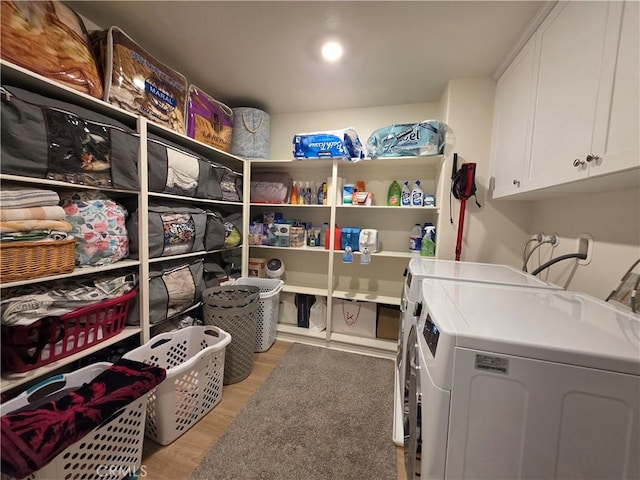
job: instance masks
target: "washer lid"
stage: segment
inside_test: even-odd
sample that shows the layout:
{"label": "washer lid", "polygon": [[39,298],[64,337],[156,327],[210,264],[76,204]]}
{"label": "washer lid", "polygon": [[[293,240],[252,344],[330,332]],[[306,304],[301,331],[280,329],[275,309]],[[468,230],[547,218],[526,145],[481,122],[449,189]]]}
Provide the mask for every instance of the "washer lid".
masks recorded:
{"label": "washer lid", "polygon": [[409,271],[414,277],[431,278],[446,280],[489,283],[500,285],[514,285],[526,287],[554,289],[561,290],[561,287],[545,281],[507,265],[432,259],[428,258],[412,258],[409,262]]}
{"label": "washer lid", "polygon": [[455,346],[556,362],[640,375],[640,319],[629,312],[624,312],[601,300],[582,293],[508,287],[482,284],[423,281],[423,292],[426,307],[440,331],[455,337]]}

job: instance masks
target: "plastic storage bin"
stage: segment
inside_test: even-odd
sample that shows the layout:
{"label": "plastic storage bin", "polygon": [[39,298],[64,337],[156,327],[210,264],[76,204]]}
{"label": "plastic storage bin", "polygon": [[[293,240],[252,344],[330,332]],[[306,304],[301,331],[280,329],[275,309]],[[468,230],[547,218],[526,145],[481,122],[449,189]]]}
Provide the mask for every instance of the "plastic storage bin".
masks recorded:
{"label": "plastic storage bin", "polygon": [[51,363],[86,349],[118,334],[125,328],[130,305],[137,293],[135,289],[124,295],[80,308],[59,317],[47,317],[28,325],[2,325],[2,368],[4,372],[26,372]]}
{"label": "plastic storage bin", "polygon": [[258,322],[256,336],[255,352],[263,352],[268,350],[273,344],[276,338],[277,324],[279,316],[279,305],[280,293],[284,285],[284,281],[276,279],[268,279],[247,277],[243,277],[236,280],[236,285],[249,285],[258,287],[260,290],[260,298],[258,306]]}
{"label": "plastic storage bin", "polygon": [[225,347],[231,342],[231,336],[219,328],[211,326],[191,326],[176,331],[159,334],[143,345],[127,353],[123,357],[166,369],[166,378],[148,397],[145,433],[147,437],[162,445],[170,444],[194,425],[206,414],[219,403],[222,397],[225,356]]}
{"label": "plastic storage bin", "polygon": [[[147,404],[147,395],[143,395],[111,416],[109,420],[93,430],[81,439],[64,450],[49,463],[39,470],[26,477],[29,480],[71,479],[114,480],[129,476],[134,478],[141,466],[144,437],[145,412]],[[35,406],[91,381],[112,365],[106,361],[87,366],[69,374],[53,376],[32,387],[13,399],[6,402],[0,406],[0,413],[4,415],[30,405]],[[3,475],[3,479],[10,478]]]}
{"label": "plastic storage bin", "polygon": [[230,285],[209,288],[204,291],[202,296],[204,317],[205,324],[218,326],[230,334],[232,339],[226,352],[226,359],[224,367],[224,385],[240,382],[248,377],[252,370],[254,358],[254,349],[256,341],[257,317],[260,290],[257,286]]}

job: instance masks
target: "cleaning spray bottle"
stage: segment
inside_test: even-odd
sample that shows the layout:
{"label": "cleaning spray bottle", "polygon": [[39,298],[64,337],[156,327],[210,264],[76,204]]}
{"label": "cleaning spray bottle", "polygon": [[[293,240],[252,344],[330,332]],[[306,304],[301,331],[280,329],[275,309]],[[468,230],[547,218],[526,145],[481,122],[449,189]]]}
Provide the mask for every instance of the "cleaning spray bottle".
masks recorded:
{"label": "cleaning spray bottle", "polygon": [[413,189],[411,193],[411,207],[422,207],[423,203],[424,193],[420,186],[420,181],[416,180],[414,184]]}
{"label": "cleaning spray bottle", "polygon": [[424,227],[424,235],[421,242],[420,255],[425,256],[431,257],[435,256],[435,227],[432,225],[428,225]]}
{"label": "cleaning spray bottle", "polygon": [[387,204],[389,206],[400,206],[401,194],[401,189],[399,185],[395,179],[391,184],[388,191]]}
{"label": "cleaning spray bottle", "polygon": [[411,205],[411,188],[409,187],[409,183],[410,182],[406,181],[403,183],[401,195],[401,206],[404,207],[410,207]]}

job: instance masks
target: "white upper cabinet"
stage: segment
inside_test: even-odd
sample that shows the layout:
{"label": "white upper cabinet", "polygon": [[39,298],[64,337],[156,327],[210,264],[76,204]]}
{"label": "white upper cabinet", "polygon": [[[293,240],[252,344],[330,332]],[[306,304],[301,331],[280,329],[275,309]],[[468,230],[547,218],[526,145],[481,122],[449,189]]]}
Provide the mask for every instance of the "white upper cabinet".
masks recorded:
{"label": "white upper cabinet", "polygon": [[498,81],[496,92],[494,120],[493,130],[492,155],[493,175],[495,179],[494,188],[494,199],[519,192],[522,184],[522,176],[525,168],[528,164],[530,152],[530,131],[533,118],[533,104],[535,88],[534,63],[535,59],[534,52],[535,43],[532,38],[520,52]]}
{"label": "white upper cabinet", "polygon": [[[600,175],[640,167],[640,115],[639,111],[640,99],[640,55],[639,51],[640,45],[640,3],[631,0],[624,5],[624,12],[617,54],[616,64],[610,108],[607,112],[609,121],[607,135],[603,142],[594,147],[594,151],[603,158],[590,164],[590,175]],[[598,139],[602,142],[603,138],[599,135]]]}
{"label": "white upper cabinet", "polygon": [[544,20],[532,38],[499,80],[496,92],[493,147],[494,198],[508,197],[531,199],[562,193],[593,191],[640,185],[639,175],[628,175],[628,170],[640,167],[638,156],[639,74],[638,2],[559,2]]}

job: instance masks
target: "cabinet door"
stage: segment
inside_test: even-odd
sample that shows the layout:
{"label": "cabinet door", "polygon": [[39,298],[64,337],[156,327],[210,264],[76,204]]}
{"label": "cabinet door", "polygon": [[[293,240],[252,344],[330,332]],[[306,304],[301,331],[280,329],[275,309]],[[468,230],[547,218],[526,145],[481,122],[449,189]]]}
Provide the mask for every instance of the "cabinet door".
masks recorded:
{"label": "cabinet door", "polygon": [[533,95],[535,91],[534,60],[534,52],[535,42],[532,38],[514,60],[498,81],[496,91],[493,144],[493,166],[494,186],[493,197],[498,198],[520,192],[522,187],[522,174],[529,161],[529,148],[531,123],[533,118]]}
{"label": "cabinet door", "polygon": [[[608,122],[607,135],[601,135],[602,139],[594,146],[593,153],[601,157],[598,161],[592,162],[589,168],[589,175],[593,176],[620,171],[640,166],[639,136],[640,128],[639,122],[640,90],[640,37],[639,33],[640,5],[637,1],[627,1],[624,6],[621,31],[617,54],[613,88],[608,114],[605,118]],[[600,130],[598,124],[596,128]]]}
{"label": "cabinet door", "polygon": [[611,21],[611,16],[622,7],[619,3],[599,2],[570,2],[556,6],[542,24],[537,34],[538,79],[529,179],[532,188],[540,188],[578,180],[588,175],[587,163],[575,166],[573,161],[584,162],[591,151],[597,114],[603,111],[602,105],[611,91],[612,73],[615,63],[602,61],[614,54],[620,25]]}

